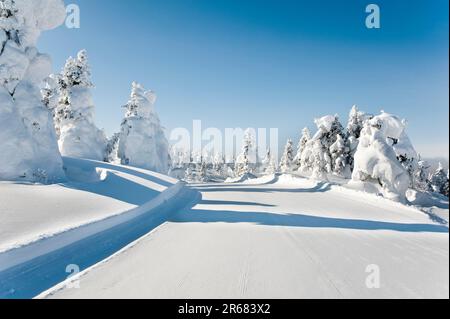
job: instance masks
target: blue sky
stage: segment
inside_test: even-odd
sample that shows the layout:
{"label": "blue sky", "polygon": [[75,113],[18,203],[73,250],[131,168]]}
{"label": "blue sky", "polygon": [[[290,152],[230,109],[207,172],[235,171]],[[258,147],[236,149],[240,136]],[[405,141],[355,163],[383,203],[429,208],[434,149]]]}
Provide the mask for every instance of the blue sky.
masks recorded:
{"label": "blue sky", "polygon": [[[281,145],[289,136],[297,140],[301,128],[308,126],[314,128],[313,119],[322,115],[338,113],[345,124],[348,112],[353,104],[370,113],[378,113],[381,109],[408,119],[410,137],[420,152],[427,156],[448,156],[449,134],[449,61],[448,0],[418,1],[395,0],[383,1],[337,0],[333,1],[243,0],[128,0],[65,0],[66,4],[77,3],[81,10],[81,29],[69,29],[63,26],[42,35],[39,45],[41,51],[52,54],[55,70],[59,70],[67,57],[82,49],[88,50],[95,86],[93,93],[97,109],[97,123],[110,134],[118,130],[123,114],[121,107],[128,99],[131,82],[135,80],[156,91],[158,95],[156,107],[164,126],[169,130],[178,127],[192,128],[192,119],[202,119],[203,126],[223,129],[227,127],[279,127]],[[381,29],[366,29],[365,24],[365,7],[372,2],[378,4],[381,10]]]}

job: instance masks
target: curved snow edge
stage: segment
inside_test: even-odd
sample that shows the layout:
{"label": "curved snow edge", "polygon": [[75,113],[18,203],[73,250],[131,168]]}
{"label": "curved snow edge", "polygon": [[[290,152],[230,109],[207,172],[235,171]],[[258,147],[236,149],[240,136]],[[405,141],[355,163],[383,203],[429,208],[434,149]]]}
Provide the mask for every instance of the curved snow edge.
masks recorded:
{"label": "curved snow edge", "polygon": [[149,213],[153,210],[164,204],[176,196],[185,188],[185,182],[178,182],[161,193],[155,198],[141,206],[132,209],[116,215],[92,222],[67,230],[52,235],[23,246],[5,251],[0,253],[0,272],[4,271],[13,267],[41,256],[65,247],[78,241],[96,234],[136,218],[144,214]]}

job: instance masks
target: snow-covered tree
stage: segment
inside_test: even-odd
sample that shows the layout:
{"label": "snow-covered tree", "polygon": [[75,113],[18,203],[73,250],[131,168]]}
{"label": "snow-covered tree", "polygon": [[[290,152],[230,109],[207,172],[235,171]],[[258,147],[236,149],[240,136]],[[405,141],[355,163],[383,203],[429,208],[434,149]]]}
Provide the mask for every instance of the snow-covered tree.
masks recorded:
{"label": "snow-covered tree", "polygon": [[432,191],[438,193],[442,194],[446,196],[449,196],[449,176],[448,172],[446,173],[441,163],[439,163],[439,165],[436,171],[431,175],[430,180],[430,184]]}
{"label": "snow-covered tree", "polygon": [[188,183],[190,183],[194,182],[196,178],[193,170],[190,163],[189,163],[185,171],[184,181]]}
{"label": "snow-covered tree", "polygon": [[275,161],[270,149],[268,149],[266,153],[266,155],[262,162],[262,166],[263,172],[265,175],[271,175],[276,173],[276,166]]}
{"label": "snow-covered tree", "polygon": [[307,174],[311,173],[313,169],[314,159],[314,155],[313,153],[315,141],[316,140],[310,139],[306,144],[304,149],[301,154],[299,172]]}
{"label": "snow-covered tree", "polygon": [[350,177],[351,171],[349,161],[350,153],[349,155],[350,150],[346,143],[344,139],[341,135],[337,135],[337,139],[335,143],[330,146],[330,150],[333,166],[333,173],[339,176],[344,177]]}
{"label": "snow-covered tree", "polygon": [[347,126],[347,131],[346,142],[349,148],[349,154],[348,163],[351,169],[353,169],[354,161],[354,155],[356,152],[358,146],[359,140],[365,121],[371,118],[363,112],[359,111],[358,107],[355,105],[351,109]]}
{"label": "snow-covered tree", "polygon": [[92,159],[101,161],[106,158],[106,154],[107,140],[104,132],[96,127],[94,120],[94,114],[95,108],[90,90],[94,86],[90,80],[91,74],[86,51],[83,50],[78,53],[76,58],[69,57],[61,73],[60,80],[60,93],[59,102],[54,113],[55,125],[57,133],[59,133],[59,147],[62,155],[66,156]]}
{"label": "snow-covered tree", "polygon": [[64,178],[61,156],[58,149],[57,140],[51,114],[42,101],[40,90],[41,83],[51,72],[51,62],[49,56],[39,53],[36,47],[37,40],[42,31],[53,29],[63,23],[65,16],[64,3],[60,0],[42,0],[38,1],[22,0],[0,0],[0,7],[0,152],[0,180],[16,180],[38,182],[53,182]]}
{"label": "snow-covered tree", "polygon": [[218,173],[220,173],[222,171],[222,167],[224,163],[223,157],[220,153],[216,153],[214,156],[213,161],[213,170]]}
{"label": "snow-covered tree", "polygon": [[405,195],[410,185],[410,177],[407,171],[398,160],[394,145],[402,145],[403,141],[401,140],[405,136],[405,125],[403,121],[392,115],[383,112],[382,114],[366,121],[362,131],[357,151],[355,155],[355,165],[352,177],[353,181],[358,182],[370,183],[376,187],[379,186],[382,193],[387,197],[399,201],[405,201]]}
{"label": "snow-covered tree", "polygon": [[220,153],[216,153],[213,159],[212,168],[214,174],[217,178],[221,179],[225,179],[228,177],[227,166],[225,162],[225,157]]}
{"label": "snow-covered tree", "polygon": [[286,143],[280,163],[280,171],[283,173],[288,173],[292,172],[293,169],[294,153],[293,143],[291,139],[288,139],[287,143]]}
{"label": "snow-covered tree", "polygon": [[241,177],[249,174],[253,174],[255,165],[254,161],[255,157],[254,158],[255,138],[249,129],[244,133],[242,149],[241,154],[237,158],[235,162],[235,167],[234,172],[237,177]]}
{"label": "snow-covered tree", "polygon": [[126,111],[125,117],[122,123],[119,141],[119,149],[118,153],[121,160],[122,164],[140,167],[162,173],[167,173],[169,168],[169,146],[158,116],[154,109],[154,104],[156,100],[156,94],[152,91],[147,91],[139,84],[133,81],[130,101],[125,105]]}
{"label": "snow-covered tree", "polygon": [[430,168],[429,164],[425,161],[420,159],[419,160],[417,164],[417,167],[413,173],[412,180],[412,188],[419,191],[424,192],[429,191],[430,187],[430,182],[428,178],[428,172]]}
{"label": "snow-covered tree", "polygon": [[111,136],[108,140],[106,148],[105,161],[109,163],[118,164],[120,164],[120,160],[118,156],[118,151],[120,134],[116,133]]}
{"label": "snow-covered tree", "polygon": [[302,134],[302,135],[298,144],[297,151],[297,153],[294,159],[294,170],[297,170],[301,169],[302,161],[302,155],[307,146],[308,143],[311,139],[311,135],[309,130],[307,127],[303,129]]}
{"label": "snow-covered tree", "polygon": [[449,190],[450,186],[450,170],[447,170],[447,176],[446,183],[444,185],[443,189],[442,194],[448,197],[449,197],[450,193],[449,195],[450,188]]}
{"label": "snow-covered tree", "polygon": [[354,105],[351,110],[349,114],[349,118],[347,126],[347,130],[348,136],[353,137],[356,139],[359,139],[362,129],[363,129],[365,120],[368,119],[368,115],[367,115],[363,112],[359,111],[358,106]]}
{"label": "snow-covered tree", "polygon": [[197,171],[198,181],[203,183],[208,181],[208,172],[207,163],[206,159],[202,158],[201,162],[197,165]]}
{"label": "snow-covered tree", "polygon": [[338,136],[343,137],[344,135],[344,130],[337,115],[333,116],[330,115],[314,120],[318,130],[309,142],[307,142],[302,154],[300,162],[301,164],[301,171],[313,173],[315,179],[324,178],[327,173],[333,173],[336,163],[332,158],[331,147],[338,140]]}
{"label": "snow-covered tree", "polygon": [[42,89],[41,88],[42,101],[49,111],[50,110],[54,115],[55,109],[58,107],[59,99],[60,74],[52,74],[44,80],[44,85]]}
{"label": "snow-covered tree", "polygon": [[316,139],[312,141],[311,161],[312,159],[312,173],[311,177],[316,180],[327,180],[327,173],[329,172],[330,160],[329,156],[324,148],[321,139]]}

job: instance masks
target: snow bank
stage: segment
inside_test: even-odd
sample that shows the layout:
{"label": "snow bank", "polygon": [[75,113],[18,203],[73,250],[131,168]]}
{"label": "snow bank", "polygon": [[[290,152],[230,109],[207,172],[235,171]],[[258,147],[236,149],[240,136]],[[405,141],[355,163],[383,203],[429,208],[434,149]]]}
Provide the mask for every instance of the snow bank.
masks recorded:
{"label": "snow bank", "polygon": [[250,185],[258,185],[269,184],[273,183],[277,181],[277,175],[275,174],[270,174],[258,178],[250,179],[243,181],[243,184]]}
{"label": "snow bank", "polygon": [[0,210],[3,214],[0,226],[0,271],[25,261],[63,247],[81,239],[129,220],[148,212],[176,195],[184,185],[169,177],[148,171],[134,168],[72,158],[65,158],[63,162],[69,178],[76,177],[73,181],[60,185],[23,185],[7,183],[0,183]]}
{"label": "snow bank", "polygon": [[241,183],[253,180],[256,180],[257,178],[256,176],[250,173],[245,173],[244,175],[236,177],[227,178],[225,181],[225,183]]}
{"label": "snow bank", "polygon": [[2,127],[0,134],[0,180],[27,181],[47,183],[63,179],[62,160],[58,150],[53,122],[50,114],[41,101],[39,86],[40,82],[51,72],[50,57],[39,53],[35,46],[40,32],[56,27],[64,21],[65,14],[64,3],[60,0],[17,0],[13,2],[7,0],[1,10],[2,18],[0,22],[0,127]]}
{"label": "snow bank", "polygon": [[422,192],[410,189],[406,194],[408,201],[418,209],[428,214],[432,219],[444,224],[449,224],[449,198],[443,195],[436,193]]}

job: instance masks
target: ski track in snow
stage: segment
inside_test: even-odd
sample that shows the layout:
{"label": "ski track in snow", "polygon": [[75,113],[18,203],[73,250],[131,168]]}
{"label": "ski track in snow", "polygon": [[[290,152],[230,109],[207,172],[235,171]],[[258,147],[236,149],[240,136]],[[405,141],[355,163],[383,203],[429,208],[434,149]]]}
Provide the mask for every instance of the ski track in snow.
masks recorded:
{"label": "ski track in snow", "polygon": [[[41,294],[40,298],[276,298],[448,298],[448,258],[448,227],[435,223],[417,210],[388,201],[381,201],[378,205],[356,192],[354,197],[344,196],[340,190],[326,185],[312,186],[310,181],[304,180],[304,187],[291,188],[282,185],[215,184],[190,186],[193,192],[198,191],[202,196],[198,198],[191,193],[189,197],[191,203],[170,216],[168,221],[151,233],[141,238],[121,252],[90,268],[75,278],[80,281],[81,289],[70,289],[66,281]],[[379,265],[381,273],[381,288],[368,290],[365,283],[367,276],[366,267],[372,264]]]}

